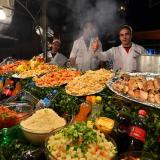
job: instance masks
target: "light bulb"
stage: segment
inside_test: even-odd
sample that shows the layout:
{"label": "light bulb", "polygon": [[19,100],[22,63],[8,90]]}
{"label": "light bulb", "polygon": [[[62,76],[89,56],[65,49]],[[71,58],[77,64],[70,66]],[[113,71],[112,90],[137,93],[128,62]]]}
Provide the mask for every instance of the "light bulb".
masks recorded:
{"label": "light bulb", "polygon": [[6,14],[2,8],[0,8],[0,20],[5,20],[6,18]]}

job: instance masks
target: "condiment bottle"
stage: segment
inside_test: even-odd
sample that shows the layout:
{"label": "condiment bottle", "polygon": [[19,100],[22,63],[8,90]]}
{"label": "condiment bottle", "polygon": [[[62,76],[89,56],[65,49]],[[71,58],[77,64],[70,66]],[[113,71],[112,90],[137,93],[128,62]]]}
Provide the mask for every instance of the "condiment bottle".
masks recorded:
{"label": "condiment bottle", "polygon": [[4,82],[4,78],[2,77],[0,77],[0,93],[2,91]]}
{"label": "condiment bottle", "polygon": [[10,79],[6,79],[5,82],[5,83],[3,87],[2,92],[1,99],[9,98],[12,94],[12,92],[14,88],[14,81]]}
{"label": "condiment bottle", "polygon": [[88,116],[88,115],[91,111],[91,104],[90,104],[86,102],[82,103],[81,102],[80,109],[80,110],[78,114],[77,113],[74,119],[75,122],[82,122],[87,120]]}
{"label": "condiment bottle", "polygon": [[99,96],[92,96],[92,101],[91,106],[92,104],[92,110],[88,118],[88,120],[93,120],[93,121],[98,117],[99,117],[101,113],[103,108],[102,103],[102,98]]}
{"label": "condiment bottle", "polygon": [[12,96],[15,96],[21,91],[22,87],[20,82],[16,82],[15,88],[14,89],[12,93]]}

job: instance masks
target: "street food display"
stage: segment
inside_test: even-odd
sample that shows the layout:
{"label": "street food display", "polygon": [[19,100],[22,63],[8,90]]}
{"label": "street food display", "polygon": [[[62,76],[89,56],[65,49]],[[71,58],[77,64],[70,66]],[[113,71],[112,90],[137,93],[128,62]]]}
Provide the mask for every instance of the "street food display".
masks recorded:
{"label": "street food display", "polygon": [[76,77],[80,75],[80,72],[78,71],[63,69],[59,70],[43,75],[45,76],[39,77],[35,77],[34,79],[36,86],[41,87],[49,87],[60,86],[69,82],[75,78]]}
{"label": "street food display", "polygon": [[160,75],[154,74],[139,73],[137,73],[132,74],[124,74],[120,77],[115,80],[113,79],[108,85],[111,90],[124,97],[133,101],[158,108],[160,108]]}
{"label": "street food display", "polygon": [[74,80],[67,84],[66,88],[66,92],[71,95],[78,96],[83,96],[97,93],[103,90],[104,89],[107,82],[113,75],[114,74],[110,71],[105,69],[99,69],[101,70],[93,71],[88,71],[83,75],[74,79]]}
{"label": "street food display", "polygon": [[[159,150],[160,120],[159,116],[160,112],[160,75],[151,73],[121,73],[118,75],[111,70],[101,69],[94,71],[89,70],[84,73],[76,70],[72,70],[68,68],[61,68],[57,66],[45,63],[42,58],[34,57],[30,61],[18,60],[10,64],[0,66],[0,159],[6,160],[10,160],[26,159],[29,154],[37,160],[42,160],[40,155],[44,150],[44,143],[45,145],[45,159],[51,160],[55,159],[59,160],[63,159],[78,160],[112,160],[125,152],[129,151],[128,147],[131,143],[130,138],[136,135],[140,135],[134,144],[135,149],[139,148],[138,141],[141,146],[141,151],[149,153],[159,160]],[[20,105],[22,102],[31,107],[27,112],[27,105]],[[14,104],[12,108],[8,107],[7,103]],[[128,129],[134,128],[134,134]],[[132,156],[123,158],[140,158]],[[36,158],[39,154],[40,159]],[[111,139],[108,138],[110,135]]]}

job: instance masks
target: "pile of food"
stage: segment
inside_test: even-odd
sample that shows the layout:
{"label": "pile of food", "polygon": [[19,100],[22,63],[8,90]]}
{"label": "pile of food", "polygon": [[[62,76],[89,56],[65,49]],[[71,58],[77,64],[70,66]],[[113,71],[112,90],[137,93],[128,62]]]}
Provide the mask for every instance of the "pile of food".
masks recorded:
{"label": "pile of food", "polygon": [[18,74],[17,75],[18,78],[25,78],[38,76],[49,72],[53,71],[58,68],[58,66],[45,63],[43,64],[39,64],[36,68],[23,71],[24,72],[21,72]]}
{"label": "pile of food", "polygon": [[15,125],[19,123],[22,117],[28,113],[17,113],[17,112],[13,110],[8,108],[8,106],[2,106],[1,104],[0,109],[0,129],[5,128],[7,128]]}
{"label": "pile of food", "polygon": [[124,94],[126,94],[133,98],[140,100],[138,101],[160,104],[160,77],[156,77],[153,79],[148,79],[144,76],[136,76],[122,75],[121,79],[116,81],[112,86],[114,90],[115,90]]}
{"label": "pile of food", "polygon": [[38,133],[48,133],[54,130],[55,129],[56,129],[65,125],[66,124],[66,120],[58,115],[58,114],[51,109],[50,109],[44,108],[46,109],[41,109],[36,111],[33,115],[28,118],[20,123],[21,126],[26,130],[33,131],[31,132]]}
{"label": "pile of food", "polygon": [[66,92],[71,95],[80,96],[93,94],[102,91],[104,89],[107,81],[112,78],[113,74],[110,70],[102,69],[94,71],[89,70],[83,75],[74,79],[74,80],[69,83],[68,84],[66,87]]}
{"label": "pile of food", "polygon": [[76,77],[80,75],[80,72],[78,71],[63,69],[62,70],[58,70],[47,74],[39,78],[37,77],[38,78],[34,78],[34,79],[36,86],[41,87],[50,87],[59,86],[67,83],[74,79]]}
{"label": "pile of food", "polygon": [[19,60],[10,64],[7,64],[0,66],[0,74],[4,74],[8,73],[15,72],[18,66],[20,65],[24,65],[29,62],[26,60]]}
{"label": "pile of food", "polygon": [[75,124],[67,127],[49,137],[49,141],[48,139],[46,146],[49,152],[53,159],[61,160],[64,159],[76,160],[80,159],[87,160],[111,160],[116,154],[116,148],[112,142],[107,140],[103,134],[98,131],[92,129],[87,127],[86,123],[77,123]]}

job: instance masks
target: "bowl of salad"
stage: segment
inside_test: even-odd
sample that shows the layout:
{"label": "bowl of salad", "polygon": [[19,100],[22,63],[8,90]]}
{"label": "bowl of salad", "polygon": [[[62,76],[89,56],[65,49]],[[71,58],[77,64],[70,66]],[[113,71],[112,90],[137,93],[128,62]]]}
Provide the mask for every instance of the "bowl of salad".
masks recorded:
{"label": "bowl of salad", "polygon": [[76,123],[56,131],[49,136],[46,140],[45,146],[46,150],[46,153],[48,160],[60,160],[64,159],[77,160],[81,159],[86,160],[111,160],[115,158],[117,151],[116,146],[114,141],[110,139],[107,139],[104,134],[99,131],[95,130],[91,128],[88,128],[85,122],[80,122],[82,123]]}
{"label": "bowl of salad", "polygon": [[18,124],[24,119],[31,115],[33,111],[33,107],[30,105],[26,103],[7,103],[5,104],[1,104],[0,107],[0,129],[4,128],[8,128],[14,126]]}
{"label": "bowl of salad", "polygon": [[139,151],[129,151],[131,152],[127,152],[120,155],[118,159],[121,160],[155,160],[158,158],[154,158],[152,154],[147,152]]}

